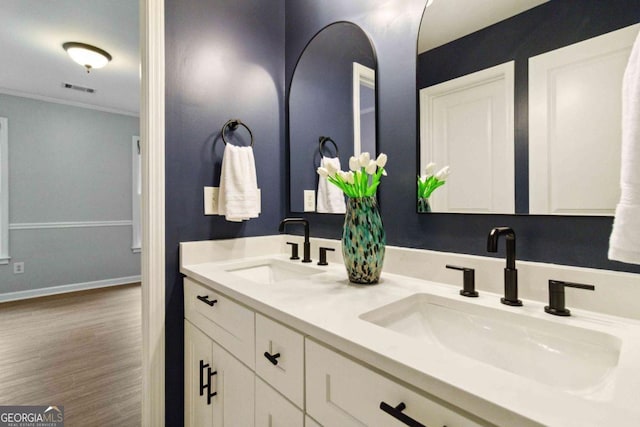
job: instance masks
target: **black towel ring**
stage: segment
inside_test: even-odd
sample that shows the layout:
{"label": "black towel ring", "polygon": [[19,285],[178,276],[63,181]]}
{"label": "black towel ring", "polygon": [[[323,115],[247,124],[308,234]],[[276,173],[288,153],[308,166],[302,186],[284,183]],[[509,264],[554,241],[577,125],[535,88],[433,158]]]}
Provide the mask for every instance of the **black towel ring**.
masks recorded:
{"label": "black towel ring", "polygon": [[254,140],[252,132],[249,127],[238,119],[229,120],[223,125],[221,133],[222,133],[222,138],[225,145],[229,142],[225,136],[225,132],[228,127],[231,131],[235,131],[239,125],[244,127],[249,133],[251,140],[250,146],[253,147],[254,143]]}
{"label": "black towel ring", "polygon": [[333,157],[339,157],[339,152],[337,144],[330,137],[320,136],[319,139],[319,151],[322,156],[324,156],[323,150],[325,147],[325,143],[330,141],[333,145],[335,150],[335,156]]}

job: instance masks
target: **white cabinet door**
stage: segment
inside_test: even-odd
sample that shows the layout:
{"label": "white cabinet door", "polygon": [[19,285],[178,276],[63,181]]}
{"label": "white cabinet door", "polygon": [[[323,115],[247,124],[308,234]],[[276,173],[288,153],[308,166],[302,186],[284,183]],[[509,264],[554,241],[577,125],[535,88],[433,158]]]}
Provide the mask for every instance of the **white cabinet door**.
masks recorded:
{"label": "white cabinet door", "polygon": [[217,373],[212,379],[212,392],[216,393],[212,400],[213,408],[213,425],[230,427],[243,426],[254,426],[255,392],[255,375],[252,371],[214,342],[212,342],[212,363]]}
{"label": "white cabinet door", "polygon": [[185,425],[196,427],[223,427],[254,426],[255,389],[254,373],[188,321],[185,321]]}
{"label": "white cabinet door", "polygon": [[255,423],[256,427],[303,427],[304,423],[303,412],[258,377],[256,377],[256,404]]}
{"label": "white cabinet door", "polygon": [[187,321],[185,321],[185,410],[185,426],[212,426],[212,405],[207,403],[208,383],[208,369],[211,365],[211,340],[202,332]]}
{"label": "white cabinet door", "polygon": [[399,427],[408,425],[437,427],[480,426],[476,422],[432,400],[389,379],[306,338],[306,382],[307,412],[324,426],[357,427],[365,426],[374,427]]}

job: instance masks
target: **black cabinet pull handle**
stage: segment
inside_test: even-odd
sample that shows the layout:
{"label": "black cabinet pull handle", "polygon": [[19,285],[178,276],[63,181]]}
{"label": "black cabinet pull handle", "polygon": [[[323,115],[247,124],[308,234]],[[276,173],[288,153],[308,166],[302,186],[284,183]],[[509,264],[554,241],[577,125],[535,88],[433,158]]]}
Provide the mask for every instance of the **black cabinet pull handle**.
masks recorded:
{"label": "black cabinet pull handle", "polygon": [[273,355],[267,352],[265,352],[264,355],[273,365],[277,365],[278,364],[278,360],[277,359],[282,355],[279,353],[277,353]]}
{"label": "black cabinet pull handle", "polygon": [[380,404],[380,409],[387,413],[408,426],[413,427],[427,427],[402,412],[407,406],[402,402],[395,407],[390,406],[390,405],[383,401]]}
{"label": "black cabinet pull handle", "polygon": [[209,305],[209,306],[213,306],[218,302],[216,298],[216,300],[209,300],[207,295],[203,296],[197,296],[197,299]]}
{"label": "black cabinet pull handle", "polygon": [[209,367],[209,364],[205,364],[203,360],[200,360],[199,385],[199,392],[200,396],[203,396],[204,390],[209,386],[204,384],[204,369]]}
{"label": "black cabinet pull handle", "polygon": [[211,380],[214,375],[217,375],[217,371],[212,371],[210,367],[208,367],[208,376],[209,378],[207,386],[207,405],[211,405],[211,398],[217,395],[217,391],[212,393],[211,392]]}

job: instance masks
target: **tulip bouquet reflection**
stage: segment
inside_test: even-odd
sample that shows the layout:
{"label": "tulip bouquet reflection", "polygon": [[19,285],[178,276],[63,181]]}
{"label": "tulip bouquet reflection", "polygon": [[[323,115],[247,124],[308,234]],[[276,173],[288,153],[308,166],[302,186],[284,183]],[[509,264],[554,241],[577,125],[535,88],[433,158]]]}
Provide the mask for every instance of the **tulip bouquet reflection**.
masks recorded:
{"label": "tulip bouquet reflection", "polygon": [[349,171],[344,171],[338,170],[330,164],[325,167],[319,167],[316,172],[322,177],[326,177],[328,181],[341,189],[347,197],[354,198],[369,197],[375,195],[378,186],[380,182],[381,176],[386,176],[387,174],[384,168],[387,162],[387,158],[386,154],[382,153],[373,161],[367,151],[357,156],[352,156],[349,160]]}
{"label": "tulip bouquet reflection", "polygon": [[434,191],[445,184],[446,180],[450,173],[450,169],[449,166],[445,166],[436,173],[434,173],[436,166],[434,162],[428,164],[423,175],[418,177],[418,190],[417,197],[420,199],[428,199],[433,192]]}

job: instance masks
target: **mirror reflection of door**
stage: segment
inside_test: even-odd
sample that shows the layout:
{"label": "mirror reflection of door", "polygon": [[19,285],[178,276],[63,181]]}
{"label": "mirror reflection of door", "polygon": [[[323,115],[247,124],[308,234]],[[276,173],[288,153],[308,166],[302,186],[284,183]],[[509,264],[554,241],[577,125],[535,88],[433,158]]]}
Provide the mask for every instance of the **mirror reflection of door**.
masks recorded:
{"label": "mirror reflection of door", "polygon": [[353,82],[354,146],[354,155],[358,155],[362,152],[369,152],[372,156],[377,155],[376,150],[375,91],[375,70],[358,63],[354,61],[353,66],[353,71],[354,77]]}

